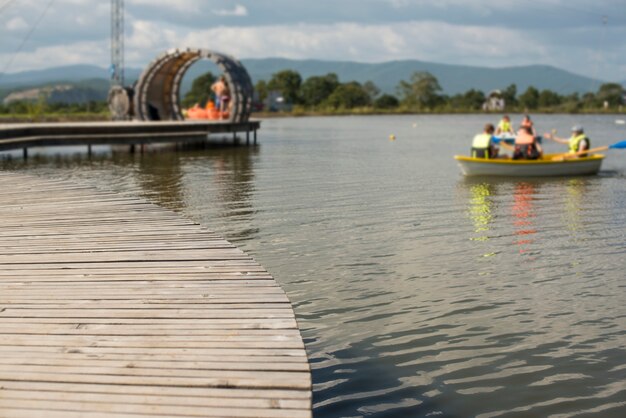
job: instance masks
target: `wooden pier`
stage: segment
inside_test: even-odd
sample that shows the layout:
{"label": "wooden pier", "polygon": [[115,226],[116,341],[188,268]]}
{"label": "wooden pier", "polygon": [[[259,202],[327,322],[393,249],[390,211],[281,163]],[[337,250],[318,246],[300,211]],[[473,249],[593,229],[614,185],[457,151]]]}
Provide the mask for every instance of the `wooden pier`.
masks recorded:
{"label": "wooden pier", "polygon": [[121,121],[54,123],[8,124],[0,125],[0,151],[23,149],[26,157],[26,150],[30,147],[91,145],[137,145],[155,143],[184,143],[206,141],[210,134],[232,134],[234,144],[239,142],[238,132],[244,134],[246,143],[257,143],[257,131],[260,127],[260,121],[251,120],[246,122],[212,121],[158,121],[154,122],[138,121]]}
{"label": "wooden pier", "polygon": [[135,197],[83,187],[64,180],[49,180],[21,174],[0,173],[0,418],[219,417],[245,417],[288,418],[311,417],[311,376],[303,342],[288,298],[267,271],[235,246],[175,213]]}

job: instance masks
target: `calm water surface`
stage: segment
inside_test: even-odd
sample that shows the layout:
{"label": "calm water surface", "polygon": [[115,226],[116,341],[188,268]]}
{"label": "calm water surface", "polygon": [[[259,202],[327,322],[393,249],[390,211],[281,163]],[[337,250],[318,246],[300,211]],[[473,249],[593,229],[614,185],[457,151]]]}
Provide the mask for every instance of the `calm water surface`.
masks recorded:
{"label": "calm water surface", "polygon": [[[409,116],[276,119],[263,121],[259,147],[136,154],[103,152],[92,157],[54,150],[23,162],[19,157],[1,162],[2,168],[61,178],[70,178],[103,188],[141,195],[207,226],[248,252],[270,271],[288,293],[302,329],[313,370],[315,417],[563,417],[578,416],[625,417],[626,409],[626,152],[610,151],[599,176],[537,180],[481,178],[463,179],[451,155],[468,151],[470,139],[489,119],[484,116]],[[557,128],[563,137],[573,123],[583,123],[595,147],[626,139],[626,126],[615,124],[616,116],[542,116],[534,118],[540,131]],[[548,143],[547,151],[564,150],[564,145]]]}

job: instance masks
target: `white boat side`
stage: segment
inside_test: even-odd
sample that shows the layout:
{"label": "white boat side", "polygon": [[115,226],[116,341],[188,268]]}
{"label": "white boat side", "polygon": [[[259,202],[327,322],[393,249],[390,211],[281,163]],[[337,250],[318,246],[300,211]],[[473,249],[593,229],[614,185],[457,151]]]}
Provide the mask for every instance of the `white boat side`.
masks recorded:
{"label": "white boat side", "polygon": [[600,169],[604,156],[601,154],[596,154],[586,157],[561,160],[552,160],[553,155],[547,154],[542,159],[536,160],[513,160],[509,158],[489,159],[475,158],[464,156],[454,156],[465,176],[497,176],[530,177],[564,176],[597,174]]}

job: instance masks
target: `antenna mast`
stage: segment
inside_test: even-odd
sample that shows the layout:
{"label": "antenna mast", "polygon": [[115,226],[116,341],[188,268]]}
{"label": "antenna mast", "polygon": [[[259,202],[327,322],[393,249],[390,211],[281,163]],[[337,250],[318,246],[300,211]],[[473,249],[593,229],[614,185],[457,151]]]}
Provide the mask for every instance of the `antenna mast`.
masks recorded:
{"label": "antenna mast", "polygon": [[111,86],[124,86],[124,0],[111,0],[111,82]]}

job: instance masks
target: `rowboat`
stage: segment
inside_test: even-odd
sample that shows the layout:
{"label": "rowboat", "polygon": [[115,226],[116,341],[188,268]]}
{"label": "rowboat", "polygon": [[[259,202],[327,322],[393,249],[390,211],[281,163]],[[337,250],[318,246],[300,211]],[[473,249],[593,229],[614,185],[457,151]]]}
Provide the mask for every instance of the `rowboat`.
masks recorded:
{"label": "rowboat", "polygon": [[466,176],[497,176],[530,177],[565,176],[588,175],[597,174],[599,170],[604,157],[602,154],[594,154],[584,157],[562,159],[557,157],[564,154],[546,154],[537,160],[513,160],[509,157],[501,157],[493,159],[476,158],[465,156],[454,156],[461,169],[462,173]]}

